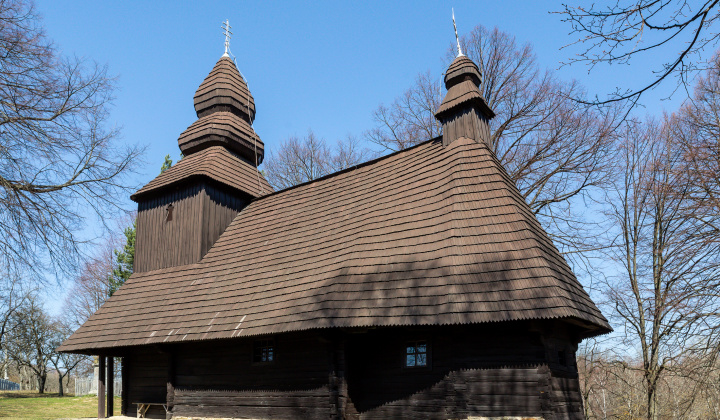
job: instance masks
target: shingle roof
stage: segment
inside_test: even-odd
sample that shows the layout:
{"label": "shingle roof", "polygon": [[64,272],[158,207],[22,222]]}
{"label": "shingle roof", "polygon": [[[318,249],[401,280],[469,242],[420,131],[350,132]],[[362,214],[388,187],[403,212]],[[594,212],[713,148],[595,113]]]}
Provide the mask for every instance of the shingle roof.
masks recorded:
{"label": "shingle roof", "polygon": [[197,120],[180,135],[178,142],[180,149],[186,154],[194,153],[195,151],[210,145],[222,145],[232,150],[253,163],[257,155],[257,164],[262,163],[264,155],[264,144],[254,130],[245,120],[230,112],[213,112]]}
{"label": "shingle roof", "polygon": [[248,115],[251,122],[255,119],[255,103],[246,83],[233,61],[228,57],[221,57],[208,75],[198,88],[194,96],[194,103],[196,111],[199,116],[211,108],[220,105],[228,105],[236,108],[244,114]]}
{"label": "shingle roof", "polygon": [[58,349],[64,351],[91,352],[121,346],[240,337],[318,328],[479,323],[517,320],[568,318],[583,321],[588,336],[610,331],[608,324],[550,240],[487,145],[462,138],[445,147],[437,139],[343,172],[256,199],[243,209],[200,263],[136,274]]}
{"label": "shingle roof", "polygon": [[440,116],[444,113],[465,103],[474,101],[478,103],[483,109],[488,108],[481,94],[472,81],[467,80],[459,83],[449,88],[443,101],[436,112],[436,116]]}
{"label": "shingle roof", "polygon": [[185,157],[170,168],[158,176],[131,196],[131,199],[135,200],[147,193],[187,182],[190,177],[206,177],[236,189],[247,193],[254,197],[259,197],[270,193],[274,190],[254,166],[244,161],[221,146],[213,146]]}
{"label": "shingle roof", "polygon": [[451,86],[469,78],[473,80],[477,86],[479,85],[481,80],[481,74],[476,64],[469,58],[463,55],[455,58],[446,71],[444,79],[446,86]]}

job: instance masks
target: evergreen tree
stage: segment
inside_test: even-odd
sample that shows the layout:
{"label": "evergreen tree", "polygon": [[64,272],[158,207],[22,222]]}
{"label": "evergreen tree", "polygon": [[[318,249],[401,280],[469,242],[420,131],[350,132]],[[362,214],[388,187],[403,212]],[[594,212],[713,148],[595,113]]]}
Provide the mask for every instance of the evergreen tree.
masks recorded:
{"label": "evergreen tree", "polygon": [[162,173],[171,167],[173,163],[172,159],[171,159],[169,154],[165,156],[164,161],[161,167],[161,173]]}
{"label": "evergreen tree", "polygon": [[111,273],[109,281],[109,288],[108,295],[110,296],[129,279],[133,272],[135,251],[136,229],[136,221],[133,221],[132,225],[126,228],[123,232],[126,238],[126,242],[122,250],[115,250],[114,253],[116,261],[116,266]]}

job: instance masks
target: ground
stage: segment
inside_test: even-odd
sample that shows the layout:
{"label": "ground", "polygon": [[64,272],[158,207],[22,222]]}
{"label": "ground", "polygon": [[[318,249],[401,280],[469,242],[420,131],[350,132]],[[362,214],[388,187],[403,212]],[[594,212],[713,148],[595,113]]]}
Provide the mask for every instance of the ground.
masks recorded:
{"label": "ground", "polygon": [[[91,396],[76,397],[71,395],[61,397],[57,394],[40,394],[30,391],[1,391],[0,396],[0,419],[31,419],[35,420],[58,419],[97,418],[97,397]],[[115,410],[119,415],[120,398],[115,396]]]}

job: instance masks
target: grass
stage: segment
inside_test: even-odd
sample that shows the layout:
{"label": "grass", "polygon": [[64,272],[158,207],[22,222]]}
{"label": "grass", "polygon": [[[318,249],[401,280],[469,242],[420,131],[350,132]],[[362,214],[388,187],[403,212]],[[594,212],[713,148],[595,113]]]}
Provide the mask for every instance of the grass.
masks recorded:
{"label": "grass", "polygon": [[[97,396],[65,396],[61,397],[57,394],[41,394],[31,391],[0,391],[0,419],[32,419],[43,420],[48,419],[87,418],[97,418]],[[115,415],[119,415],[120,397],[115,397],[114,406]]]}

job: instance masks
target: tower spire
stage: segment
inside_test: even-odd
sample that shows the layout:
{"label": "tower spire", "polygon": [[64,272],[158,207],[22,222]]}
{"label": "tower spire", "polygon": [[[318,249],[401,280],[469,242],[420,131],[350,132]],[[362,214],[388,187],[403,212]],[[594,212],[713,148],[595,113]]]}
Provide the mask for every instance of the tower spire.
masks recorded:
{"label": "tower spire", "polygon": [[230,39],[232,35],[232,32],[230,31],[231,27],[229,23],[229,20],[226,20],[226,21],[222,23],[221,28],[223,29],[223,33],[225,36],[224,46],[225,48],[224,55],[223,53],[222,57],[229,57],[229,47]]}
{"label": "tower spire", "polygon": [[454,13],[454,8],[452,8],[452,17],[455,34],[456,37],[457,47],[458,52],[457,57],[465,56],[462,52],[460,44],[456,25]]}

